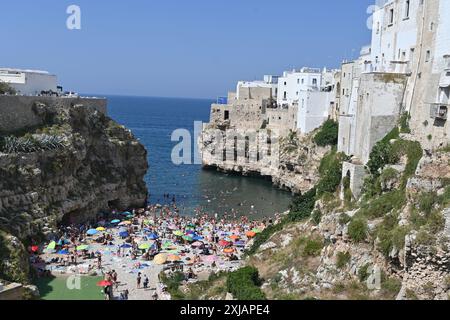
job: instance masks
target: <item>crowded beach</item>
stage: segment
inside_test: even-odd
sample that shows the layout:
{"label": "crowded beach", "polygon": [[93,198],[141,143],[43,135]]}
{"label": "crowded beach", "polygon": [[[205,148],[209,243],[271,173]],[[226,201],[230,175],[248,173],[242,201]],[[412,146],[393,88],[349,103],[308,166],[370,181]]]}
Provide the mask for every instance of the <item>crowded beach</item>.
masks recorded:
{"label": "crowded beach", "polygon": [[88,223],[77,225],[61,226],[52,239],[43,245],[33,245],[29,248],[31,255],[31,264],[35,269],[38,277],[65,277],[77,275],[81,277],[100,276],[104,279],[96,284],[102,292],[105,300],[171,300],[170,294],[160,280],[162,271],[168,276],[176,272],[183,272],[186,284],[206,279],[212,274],[224,271],[234,271],[242,266],[244,252],[251,244],[251,240],[269,225],[275,223],[279,217],[258,221],[250,221],[245,217],[230,219],[228,214],[220,218],[216,215],[212,216],[197,209],[192,216],[183,216],[179,214],[176,204],[167,205],[150,205],[145,208],[122,212],[114,211],[102,214],[94,220]]}

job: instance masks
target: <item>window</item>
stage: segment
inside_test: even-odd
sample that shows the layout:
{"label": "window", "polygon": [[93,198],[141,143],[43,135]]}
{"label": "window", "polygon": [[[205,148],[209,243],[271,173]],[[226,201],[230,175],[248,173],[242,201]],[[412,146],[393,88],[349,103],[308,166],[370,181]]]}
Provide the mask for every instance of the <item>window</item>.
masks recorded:
{"label": "window", "polygon": [[317,86],[317,80],[315,77],[312,81],[313,86]]}
{"label": "window", "polygon": [[302,78],[301,83],[304,84],[304,78]]}
{"label": "window", "polygon": [[389,10],[389,26],[392,25],[393,25],[394,21],[394,10],[393,8]]}
{"label": "window", "polygon": [[287,100],[287,93],[285,90],[283,97],[284,100]]}
{"label": "window", "polygon": [[300,84],[300,79],[297,79],[297,84]]}
{"label": "window", "polygon": [[229,118],[229,111],[228,110],[224,112],[224,120],[228,120]]}
{"label": "window", "polygon": [[405,14],[404,18],[407,19],[409,18],[410,14],[410,0],[406,0],[405,5]]}
{"label": "window", "polygon": [[426,60],[424,61],[429,62],[431,58],[431,52],[432,51],[428,50],[426,52]]}

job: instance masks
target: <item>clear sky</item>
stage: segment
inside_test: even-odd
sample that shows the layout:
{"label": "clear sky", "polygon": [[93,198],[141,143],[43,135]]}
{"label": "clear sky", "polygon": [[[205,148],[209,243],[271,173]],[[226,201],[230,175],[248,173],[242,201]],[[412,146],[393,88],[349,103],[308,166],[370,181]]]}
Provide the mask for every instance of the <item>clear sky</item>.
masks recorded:
{"label": "clear sky", "polygon": [[[338,67],[342,60],[356,57],[361,46],[370,43],[370,32],[365,24],[369,16],[367,9],[375,0],[142,0],[16,0],[2,2],[0,25],[0,66],[41,69],[57,74],[60,82],[67,90],[89,93],[177,97],[201,97],[210,98],[222,95],[233,88],[238,80],[252,80],[261,78],[265,74],[280,74],[284,70],[302,66],[321,67]],[[66,25],[66,9],[71,3],[81,7],[81,30],[67,30]]]}

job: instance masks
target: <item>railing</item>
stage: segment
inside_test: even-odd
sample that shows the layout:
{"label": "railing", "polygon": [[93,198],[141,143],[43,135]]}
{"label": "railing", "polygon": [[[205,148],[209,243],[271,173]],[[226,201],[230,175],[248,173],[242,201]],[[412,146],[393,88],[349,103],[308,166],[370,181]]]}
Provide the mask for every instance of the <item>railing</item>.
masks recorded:
{"label": "railing", "polygon": [[440,103],[430,103],[430,117],[433,119],[438,119],[447,120],[448,116],[448,110],[450,106],[450,104]]}

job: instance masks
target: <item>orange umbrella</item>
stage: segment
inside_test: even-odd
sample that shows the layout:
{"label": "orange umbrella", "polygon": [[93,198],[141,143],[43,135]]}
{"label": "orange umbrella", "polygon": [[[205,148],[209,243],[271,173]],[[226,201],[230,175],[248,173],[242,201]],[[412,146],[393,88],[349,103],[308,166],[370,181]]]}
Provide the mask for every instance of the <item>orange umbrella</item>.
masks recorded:
{"label": "orange umbrella", "polygon": [[181,260],[180,256],[171,254],[172,255],[168,255],[167,260],[167,261],[174,262],[179,261]]}
{"label": "orange umbrella", "polygon": [[233,253],[234,251],[234,249],[232,248],[227,248],[223,250],[223,252],[229,254],[229,253]]}
{"label": "orange umbrella", "polygon": [[246,233],[246,236],[250,238],[252,238],[256,236],[256,233],[252,231],[250,231]]}
{"label": "orange umbrella", "polygon": [[236,235],[233,235],[229,237],[231,238],[229,239],[236,240],[240,239],[240,237]]}
{"label": "orange umbrella", "polygon": [[104,280],[103,280],[99,282],[98,281],[97,286],[104,287],[112,286],[112,282]]}

